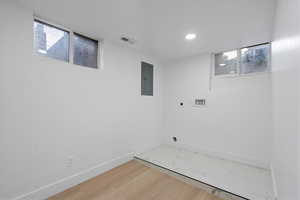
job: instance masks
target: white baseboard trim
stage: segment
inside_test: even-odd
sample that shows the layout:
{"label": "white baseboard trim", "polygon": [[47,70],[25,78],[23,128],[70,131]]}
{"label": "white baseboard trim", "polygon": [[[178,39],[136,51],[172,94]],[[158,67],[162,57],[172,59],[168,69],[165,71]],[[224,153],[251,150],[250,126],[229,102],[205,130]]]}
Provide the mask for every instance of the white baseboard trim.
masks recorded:
{"label": "white baseboard trim", "polygon": [[263,161],[255,159],[247,158],[243,156],[236,155],[232,153],[224,152],[220,152],[201,147],[202,148],[197,148],[184,144],[178,144],[180,143],[174,144],[173,142],[173,144],[168,142],[167,144],[173,146],[174,146],[185,149],[195,152],[197,152],[218,158],[226,160],[228,160],[236,162],[258,168],[267,169],[265,170],[270,170],[270,164]]}
{"label": "white baseboard trim", "polygon": [[278,200],[278,195],[277,184],[275,174],[275,170],[272,164],[270,166],[271,174],[273,189],[275,197],[275,200]]}
{"label": "white baseboard trim", "polygon": [[134,153],[130,153],[125,155],[109,161],[100,164],[91,168],[78,173],[60,180],[50,184],[41,187],[36,190],[20,196],[12,200],[42,200],[47,199],[47,198],[65,190],[81,183],[85,181],[103,173],[118,166],[127,162],[133,159]]}

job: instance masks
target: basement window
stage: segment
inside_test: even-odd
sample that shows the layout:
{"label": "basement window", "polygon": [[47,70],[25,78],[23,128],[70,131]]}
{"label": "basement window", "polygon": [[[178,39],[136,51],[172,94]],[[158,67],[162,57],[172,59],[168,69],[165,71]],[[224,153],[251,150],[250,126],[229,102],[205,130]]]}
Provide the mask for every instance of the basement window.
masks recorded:
{"label": "basement window", "polygon": [[99,47],[98,40],[92,39],[86,36],[74,32],[65,28],[42,21],[38,19],[34,19],[34,50],[36,54],[41,55],[60,60],[74,64],[86,67],[94,68],[98,68],[99,61],[98,55]]}
{"label": "basement window", "polygon": [[215,69],[215,75],[222,75],[231,74],[235,74],[237,73],[238,59],[238,51],[236,50],[232,51],[230,51],[216,54],[215,57],[215,64],[216,62]]}
{"label": "basement window", "polygon": [[76,33],[74,33],[74,53],[73,60],[74,64],[80,65],[93,68],[97,68],[98,41],[94,40]]}
{"label": "basement window", "polygon": [[270,43],[264,43],[266,44],[261,44],[225,52],[214,54],[214,76],[236,76],[257,73],[269,72],[271,67],[270,62],[271,47]]}
{"label": "basement window", "polygon": [[241,49],[240,62],[240,73],[243,74],[256,73],[261,72],[265,72],[269,70],[270,62],[270,44],[262,44],[264,45],[259,45],[251,47]]}
{"label": "basement window", "polygon": [[69,60],[69,43],[70,33],[67,31],[42,22],[35,19],[34,24],[34,49],[37,54],[47,56],[55,59],[62,60],[68,62]]}

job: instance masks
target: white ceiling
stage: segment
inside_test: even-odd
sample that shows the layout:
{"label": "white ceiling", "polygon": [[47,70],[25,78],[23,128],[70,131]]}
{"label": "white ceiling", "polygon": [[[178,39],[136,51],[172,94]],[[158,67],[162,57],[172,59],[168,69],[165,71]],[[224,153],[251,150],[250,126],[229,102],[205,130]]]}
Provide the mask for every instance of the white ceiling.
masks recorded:
{"label": "white ceiling", "polygon": [[[274,0],[85,0],[53,0],[49,1],[43,0],[19,0],[28,7],[33,9],[36,15],[80,32],[115,42],[120,42],[120,37],[125,35],[133,38],[138,41],[133,47],[154,55],[161,59],[166,60],[177,59],[207,52],[214,52],[270,41],[272,29],[272,23],[274,15]],[[191,32],[196,33],[198,37],[192,41],[185,41],[184,35]]]}

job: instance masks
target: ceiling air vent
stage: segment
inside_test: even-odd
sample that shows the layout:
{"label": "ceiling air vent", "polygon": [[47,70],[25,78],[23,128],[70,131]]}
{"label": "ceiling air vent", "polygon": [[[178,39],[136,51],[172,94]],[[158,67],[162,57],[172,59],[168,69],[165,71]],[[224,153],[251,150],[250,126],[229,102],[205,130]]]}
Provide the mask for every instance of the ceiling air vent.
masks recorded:
{"label": "ceiling air vent", "polygon": [[126,42],[130,44],[133,44],[137,41],[131,38],[125,37],[121,37],[121,40],[124,42]]}

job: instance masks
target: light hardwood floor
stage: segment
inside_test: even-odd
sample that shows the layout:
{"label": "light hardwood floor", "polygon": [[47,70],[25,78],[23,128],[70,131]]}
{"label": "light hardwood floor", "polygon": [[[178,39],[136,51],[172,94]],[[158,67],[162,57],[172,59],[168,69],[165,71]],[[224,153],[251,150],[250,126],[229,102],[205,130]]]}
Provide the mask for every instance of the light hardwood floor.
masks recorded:
{"label": "light hardwood floor", "polygon": [[163,173],[155,169],[146,166],[136,161],[131,161],[87,181],[67,190],[48,199],[49,200],[221,200],[221,199],[212,195],[207,192],[192,185],[190,185]]}

